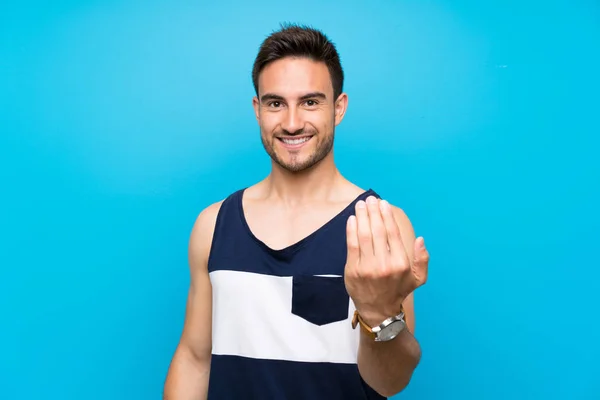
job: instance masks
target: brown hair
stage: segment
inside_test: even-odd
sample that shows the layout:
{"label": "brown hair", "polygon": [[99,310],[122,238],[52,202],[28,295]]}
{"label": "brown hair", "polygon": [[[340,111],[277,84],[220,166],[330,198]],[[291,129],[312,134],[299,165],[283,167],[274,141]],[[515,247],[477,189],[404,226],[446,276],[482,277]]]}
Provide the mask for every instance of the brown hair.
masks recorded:
{"label": "brown hair", "polygon": [[252,78],[255,91],[258,97],[258,79],[261,72],[265,66],[271,62],[287,57],[305,57],[318,62],[324,62],[328,68],[333,87],[334,97],[334,101],[343,92],[343,85],[344,75],[340,60],[339,55],[334,45],[325,34],[318,30],[307,26],[292,24],[282,24],[280,30],[274,32],[263,41],[253,65]]}

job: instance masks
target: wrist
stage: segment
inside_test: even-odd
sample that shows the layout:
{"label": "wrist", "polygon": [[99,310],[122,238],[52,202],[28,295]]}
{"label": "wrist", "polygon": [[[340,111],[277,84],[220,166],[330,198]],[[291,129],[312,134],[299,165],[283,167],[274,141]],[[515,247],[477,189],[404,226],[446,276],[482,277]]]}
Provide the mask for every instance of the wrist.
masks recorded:
{"label": "wrist", "polygon": [[[377,342],[385,342],[393,339],[406,328],[406,324],[402,307],[400,312],[391,316],[382,317],[377,314],[369,315],[372,320],[366,320],[357,309],[355,312],[352,322],[353,330],[360,324],[360,331],[362,331],[362,337],[366,337]],[[369,321],[379,321],[373,323]]]}
{"label": "wrist", "polygon": [[389,318],[397,316],[404,313],[403,302],[400,302],[395,305],[386,307],[380,307],[376,310],[367,308],[366,307],[360,308],[357,307],[357,311],[361,318],[364,323],[371,327],[374,327],[379,325]]}
{"label": "wrist", "polygon": [[364,323],[370,327],[375,327],[379,325],[388,318],[394,315],[398,315],[399,312],[387,314],[384,314],[376,312],[367,312],[357,311]]}

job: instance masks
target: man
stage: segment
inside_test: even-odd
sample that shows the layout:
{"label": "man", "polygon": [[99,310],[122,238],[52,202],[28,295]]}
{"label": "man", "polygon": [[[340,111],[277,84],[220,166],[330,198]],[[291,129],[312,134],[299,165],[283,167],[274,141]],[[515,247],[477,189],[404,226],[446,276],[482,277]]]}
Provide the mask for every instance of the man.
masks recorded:
{"label": "man", "polygon": [[254,65],[253,80],[256,92],[253,104],[263,144],[272,161],[272,170],[265,179],[206,208],[200,213],[192,230],[189,246],[191,280],[183,332],[169,369],[163,397],[168,400],[209,399],[378,399],[396,394],[406,387],[420,359],[420,347],[413,335],[415,327],[413,291],[425,283],[429,256],[422,238],[416,239],[410,221],[401,210],[380,199],[375,191],[361,189],[344,178],[335,166],[333,155],[334,129],[343,120],[349,99],[343,91],[343,72],[336,49],[320,31],[290,24],[263,41]]}

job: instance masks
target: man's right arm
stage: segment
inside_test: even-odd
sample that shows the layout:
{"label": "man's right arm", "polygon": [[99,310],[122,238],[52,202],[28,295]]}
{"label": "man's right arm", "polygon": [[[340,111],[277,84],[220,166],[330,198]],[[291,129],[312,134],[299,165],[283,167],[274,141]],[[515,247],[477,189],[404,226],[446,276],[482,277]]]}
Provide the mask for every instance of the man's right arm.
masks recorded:
{"label": "man's right arm", "polygon": [[207,268],[209,254],[217,216],[221,202],[210,205],[200,213],[195,223],[190,236],[188,253],[190,272],[190,285],[186,307],[183,331],[169,368],[164,387],[164,400],[191,400],[206,399],[208,387],[212,346],[212,291]]}

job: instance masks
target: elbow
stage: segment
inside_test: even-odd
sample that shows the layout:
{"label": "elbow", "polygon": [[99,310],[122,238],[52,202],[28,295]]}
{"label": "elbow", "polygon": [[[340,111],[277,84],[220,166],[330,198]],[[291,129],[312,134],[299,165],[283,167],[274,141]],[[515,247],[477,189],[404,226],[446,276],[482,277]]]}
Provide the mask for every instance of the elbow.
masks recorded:
{"label": "elbow", "polygon": [[401,393],[403,391],[408,387],[411,379],[409,376],[408,378],[395,382],[394,384],[379,390],[375,389],[378,394],[386,398],[390,398]]}
{"label": "elbow", "polygon": [[205,375],[209,372],[211,363],[211,354],[210,350],[196,348],[189,346],[184,343],[180,343],[175,352],[172,362],[177,370],[178,371],[185,371],[186,374]]}
{"label": "elbow", "polygon": [[412,374],[409,375],[409,376],[399,379],[391,384],[380,388],[374,387],[373,388],[377,393],[383,397],[388,398],[392,397],[400,393],[405,390],[408,386],[410,382]]}
{"label": "elbow", "polygon": [[415,371],[420,362],[421,356],[420,349],[416,348],[411,357],[407,358],[409,360],[403,369],[402,367],[402,372],[396,375],[395,379],[385,382],[380,382],[372,387],[377,393],[383,397],[389,398],[399,394],[407,388],[411,381]]}
{"label": "elbow", "polygon": [[197,368],[202,370],[210,368],[211,359],[212,357],[210,348],[203,349],[199,349],[188,346],[181,345],[179,350],[186,359],[197,367]]}
{"label": "elbow", "polygon": [[390,384],[383,386],[379,388],[375,387],[372,387],[379,395],[385,398],[390,398],[400,393],[405,390],[408,386],[412,378],[412,373],[408,373],[407,376],[401,378]]}

